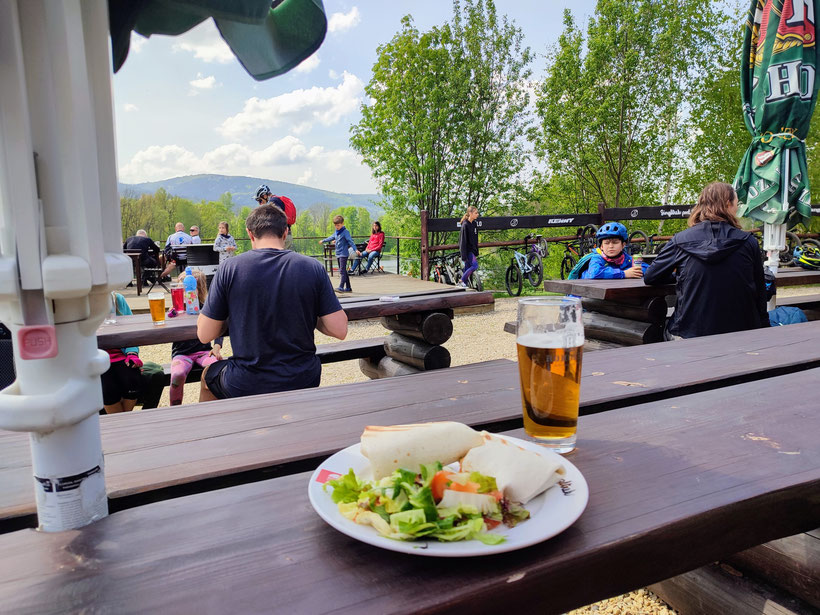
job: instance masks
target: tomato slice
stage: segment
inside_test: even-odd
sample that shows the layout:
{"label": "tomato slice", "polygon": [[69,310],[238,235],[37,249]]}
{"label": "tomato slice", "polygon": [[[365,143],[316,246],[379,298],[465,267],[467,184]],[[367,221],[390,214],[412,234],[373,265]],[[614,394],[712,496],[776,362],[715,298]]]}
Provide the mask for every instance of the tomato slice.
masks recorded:
{"label": "tomato slice", "polygon": [[453,473],[445,470],[441,470],[436,473],[433,478],[430,485],[433,497],[436,501],[440,501],[443,496],[445,488],[448,488],[448,484]]}
{"label": "tomato slice", "polygon": [[486,524],[488,530],[494,529],[496,527],[501,523],[500,521],[489,519],[485,517],[484,519],[484,523]]}
{"label": "tomato slice", "polygon": [[467,481],[461,485],[461,483],[453,482],[449,485],[448,489],[455,491],[471,493],[478,493],[479,487],[480,489],[480,484],[475,482]]}

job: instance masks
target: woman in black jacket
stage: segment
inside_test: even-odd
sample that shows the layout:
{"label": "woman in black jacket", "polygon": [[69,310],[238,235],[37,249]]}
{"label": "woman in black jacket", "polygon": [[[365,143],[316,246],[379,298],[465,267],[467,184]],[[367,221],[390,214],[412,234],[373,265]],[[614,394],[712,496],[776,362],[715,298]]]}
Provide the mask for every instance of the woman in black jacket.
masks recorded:
{"label": "woman in black jacket", "polygon": [[459,244],[460,256],[464,264],[464,271],[461,279],[458,285],[465,288],[470,275],[478,269],[478,244],[477,227],[475,220],[480,216],[477,208],[470,205],[461,220],[461,226],[459,238]]}
{"label": "woman in black jacket", "polygon": [[761,254],[757,241],[751,234],[741,230],[736,216],[738,199],[733,186],[715,181],[704,188],[688,219],[689,228],[676,234],[665,246],[644,275],[646,285],[676,283],[677,298],[674,313],[668,324],[668,333],[672,336],[687,338],[760,328],[770,326],[766,306],[766,293]]}

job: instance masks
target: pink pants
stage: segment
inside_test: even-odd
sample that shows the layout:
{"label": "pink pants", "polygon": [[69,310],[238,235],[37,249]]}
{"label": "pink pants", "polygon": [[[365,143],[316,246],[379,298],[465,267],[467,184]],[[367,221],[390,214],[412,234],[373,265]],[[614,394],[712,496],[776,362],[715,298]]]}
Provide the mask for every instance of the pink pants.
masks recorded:
{"label": "pink pants", "polygon": [[195,362],[203,368],[217,361],[216,358],[210,355],[209,351],[201,351],[188,355],[178,355],[173,358],[171,365],[170,394],[170,405],[181,405],[183,397],[183,389],[186,379]]}

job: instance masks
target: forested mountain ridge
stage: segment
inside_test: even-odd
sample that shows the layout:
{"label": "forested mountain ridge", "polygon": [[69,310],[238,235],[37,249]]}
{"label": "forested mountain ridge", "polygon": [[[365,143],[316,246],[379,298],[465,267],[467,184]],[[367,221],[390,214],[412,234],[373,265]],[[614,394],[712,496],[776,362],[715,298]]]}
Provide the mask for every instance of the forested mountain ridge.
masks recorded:
{"label": "forested mountain ridge", "polygon": [[267,179],[242,176],[231,176],[211,174],[203,174],[173,178],[154,182],[131,184],[119,183],[118,188],[121,196],[130,196],[137,197],[143,194],[152,194],[162,187],[169,194],[196,202],[207,201],[218,201],[223,194],[230,193],[237,213],[242,206],[255,206],[254,195],[259,185],[264,184],[268,185],[274,194],[286,195],[292,199],[300,212],[319,204],[327,204],[332,209],[351,206],[367,208],[374,220],[383,214],[383,208],[376,204],[384,198],[378,194],[346,194],[322,190],[301,185]]}

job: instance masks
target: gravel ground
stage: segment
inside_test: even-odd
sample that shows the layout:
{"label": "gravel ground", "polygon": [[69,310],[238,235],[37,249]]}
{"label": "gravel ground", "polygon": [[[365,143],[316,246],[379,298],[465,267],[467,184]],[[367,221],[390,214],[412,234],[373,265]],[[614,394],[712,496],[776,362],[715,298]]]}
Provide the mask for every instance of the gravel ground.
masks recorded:
{"label": "gravel ground", "polygon": [[[445,344],[451,354],[453,366],[502,358],[516,360],[516,350],[513,336],[503,331],[504,323],[516,319],[517,298],[502,298],[496,300],[494,311],[469,314],[460,314],[453,320],[454,330],[451,340]],[[572,611],[572,615],[584,615],[592,613],[604,613],[614,615],[667,615],[675,612],[648,590],[643,589],[603,601]],[[323,367],[321,387],[369,380],[360,371],[354,362],[331,363]],[[358,321],[350,323],[347,339],[351,340],[385,336],[386,331],[378,321]],[[140,352],[141,358],[162,364],[170,362],[170,344],[143,347]],[[816,291],[816,287],[789,287],[777,291],[783,296],[810,294]],[[198,399],[199,384],[192,383],[185,386],[184,403],[195,403]],[[337,341],[316,332],[316,344]],[[167,388],[163,395],[160,405],[166,407],[169,403]],[[226,339],[225,355],[230,356],[230,342]]]}

